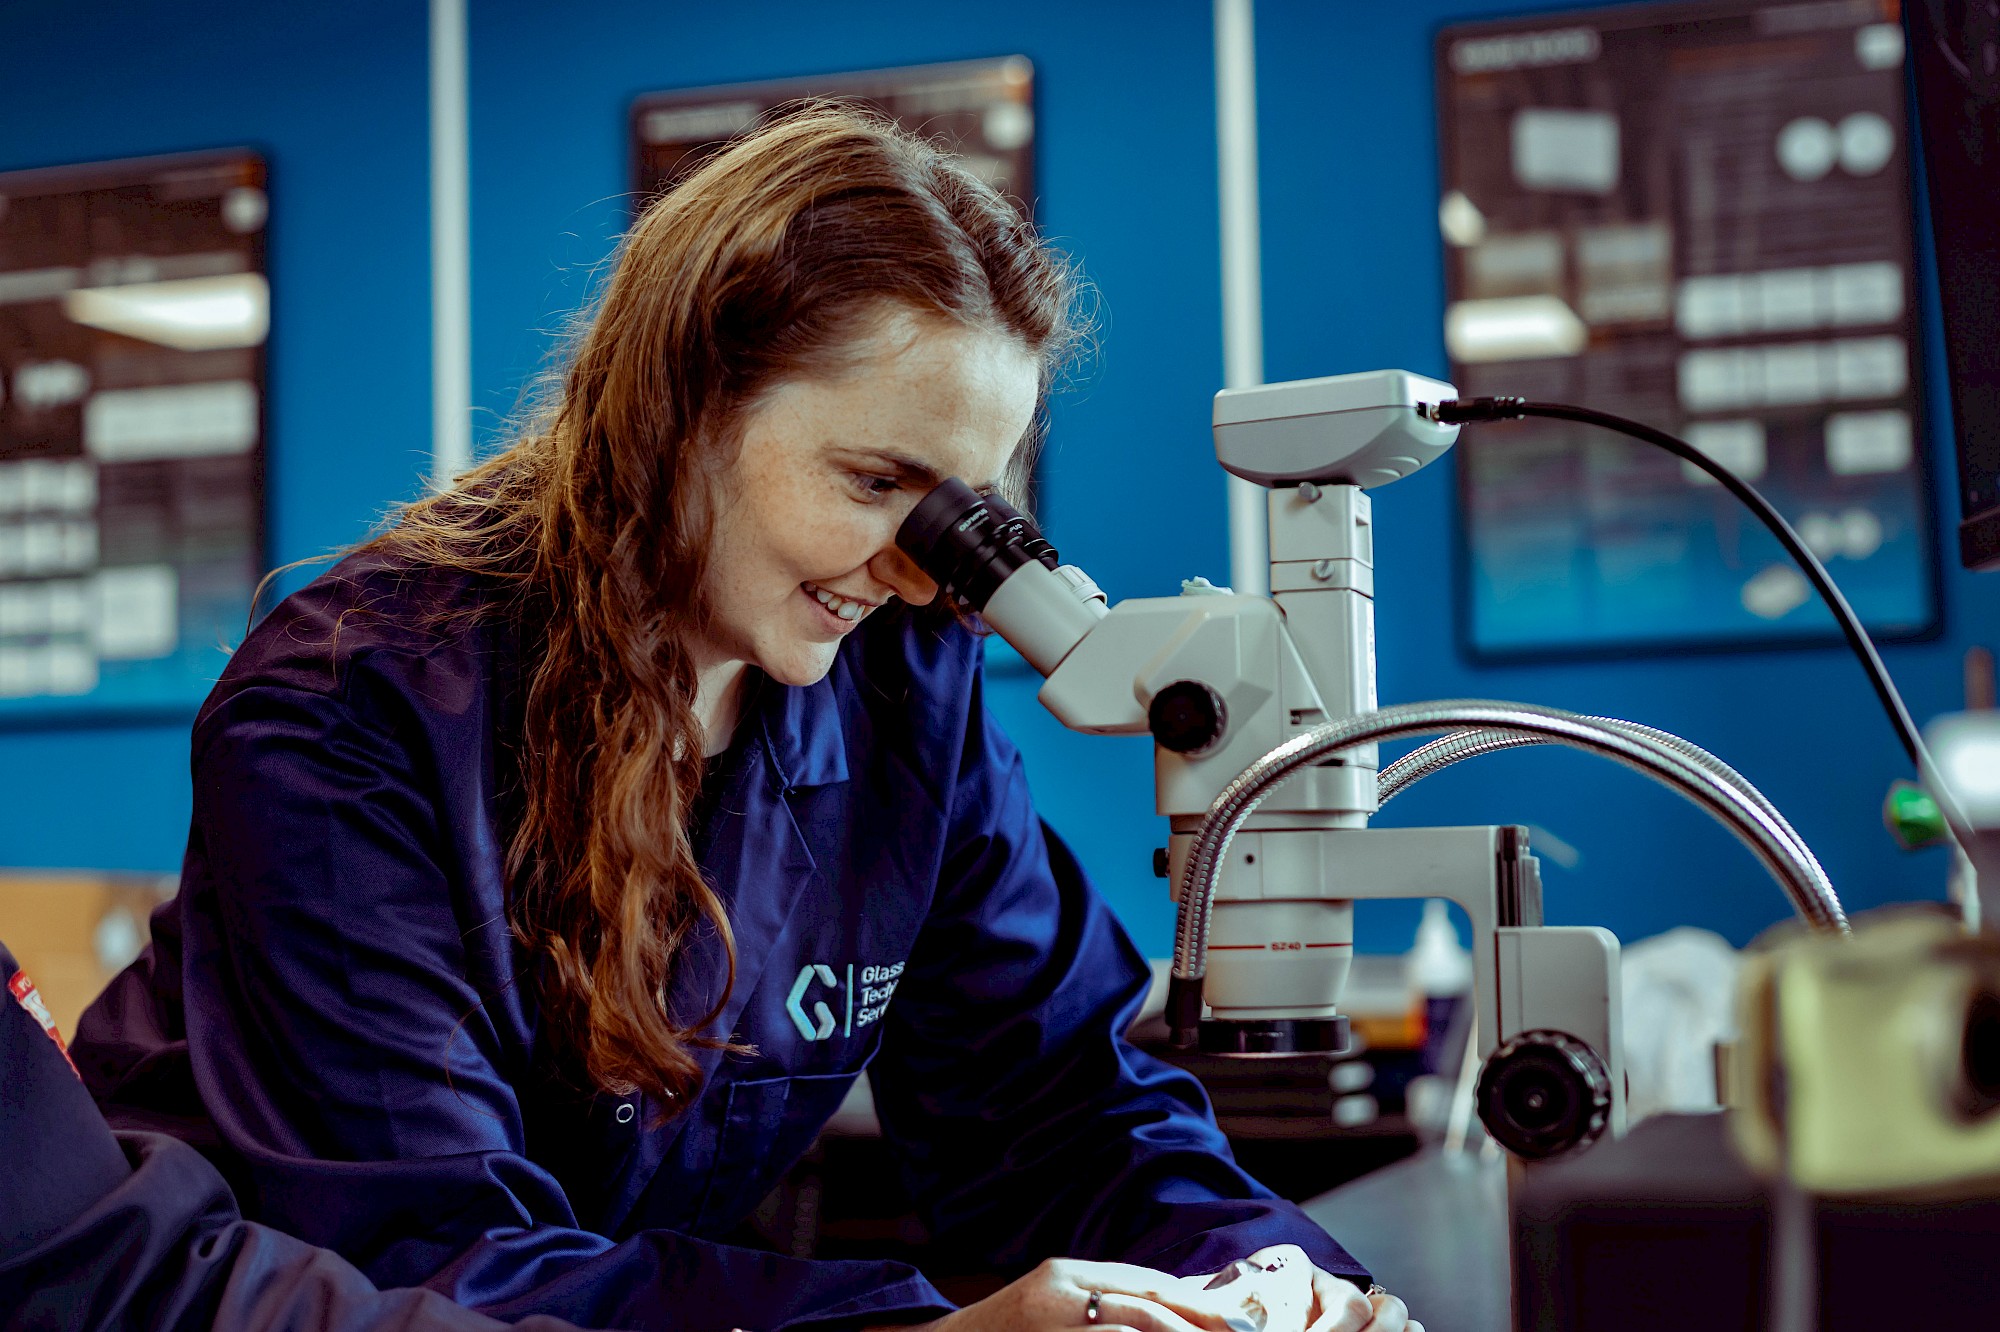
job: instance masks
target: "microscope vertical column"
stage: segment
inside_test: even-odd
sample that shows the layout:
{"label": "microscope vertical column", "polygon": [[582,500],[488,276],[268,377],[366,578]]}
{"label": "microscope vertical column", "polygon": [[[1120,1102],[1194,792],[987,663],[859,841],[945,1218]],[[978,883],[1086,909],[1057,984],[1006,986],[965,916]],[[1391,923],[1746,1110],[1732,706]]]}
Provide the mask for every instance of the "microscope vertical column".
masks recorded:
{"label": "microscope vertical column", "polygon": [[[1292,717],[1294,732],[1372,710],[1377,706],[1373,605],[1372,499],[1358,484],[1304,485],[1272,488],[1269,495],[1270,583],[1273,598],[1286,615],[1286,627],[1318,689],[1329,715]],[[1352,750],[1321,775],[1339,790],[1341,808],[1365,814],[1376,810],[1377,746]]]}

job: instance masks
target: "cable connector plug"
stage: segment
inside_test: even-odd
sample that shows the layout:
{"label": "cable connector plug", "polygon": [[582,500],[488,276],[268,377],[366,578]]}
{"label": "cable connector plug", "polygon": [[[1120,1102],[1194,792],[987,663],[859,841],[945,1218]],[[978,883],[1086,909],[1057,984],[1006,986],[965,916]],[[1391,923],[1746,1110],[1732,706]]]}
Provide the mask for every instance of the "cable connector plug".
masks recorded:
{"label": "cable connector plug", "polygon": [[1432,419],[1443,424],[1457,424],[1517,419],[1524,416],[1525,399],[1517,396],[1496,396],[1444,401],[1436,405],[1430,414]]}

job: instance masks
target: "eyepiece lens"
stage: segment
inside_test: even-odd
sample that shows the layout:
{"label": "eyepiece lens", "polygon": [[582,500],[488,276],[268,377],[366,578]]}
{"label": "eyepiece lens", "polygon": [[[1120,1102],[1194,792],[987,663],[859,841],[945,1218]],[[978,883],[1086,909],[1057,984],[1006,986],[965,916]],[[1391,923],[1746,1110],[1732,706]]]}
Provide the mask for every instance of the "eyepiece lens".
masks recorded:
{"label": "eyepiece lens", "polygon": [[1029,519],[996,495],[980,494],[955,477],[942,482],[914,508],[897,533],[896,542],[939,587],[942,595],[949,596],[973,611],[979,611],[1008,576],[1028,561],[1038,560],[1052,569],[1059,563],[1055,551]]}

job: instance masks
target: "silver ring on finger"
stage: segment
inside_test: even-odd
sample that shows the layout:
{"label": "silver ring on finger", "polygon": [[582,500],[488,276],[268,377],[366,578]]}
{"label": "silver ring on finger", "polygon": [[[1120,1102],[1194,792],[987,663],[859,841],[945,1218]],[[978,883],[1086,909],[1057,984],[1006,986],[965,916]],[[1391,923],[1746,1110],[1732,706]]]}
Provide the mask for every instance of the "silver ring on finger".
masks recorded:
{"label": "silver ring on finger", "polygon": [[1101,1304],[1103,1291],[1093,1289],[1088,1292],[1088,1298],[1084,1312],[1084,1320],[1086,1324],[1094,1326],[1100,1323],[1101,1315]]}

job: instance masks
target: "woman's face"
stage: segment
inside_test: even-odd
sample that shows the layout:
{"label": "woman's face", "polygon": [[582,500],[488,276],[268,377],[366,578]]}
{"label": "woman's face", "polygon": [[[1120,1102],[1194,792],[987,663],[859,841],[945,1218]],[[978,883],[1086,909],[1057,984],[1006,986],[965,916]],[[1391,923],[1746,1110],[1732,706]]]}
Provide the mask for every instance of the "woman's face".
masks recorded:
{"label": "woman's face", "polygon": [[932,600],[936,587],[893,542],[896,532],[913,507],[943,478],[956,476],[977,488],[993,487],[1030,426],[1037,401],[1039,365],[1018,340],[898,309],[884,316],[850,353],[849,368],[836,377],[782,382],[746,413],[739,450],[721,480],[721,504],[706,582],[714,621],[695,647],[697,666],[706,669],[736,661],[751,663],[786,685],[812,685],[828,672],[842,638],[893,596],[917,606]]}

